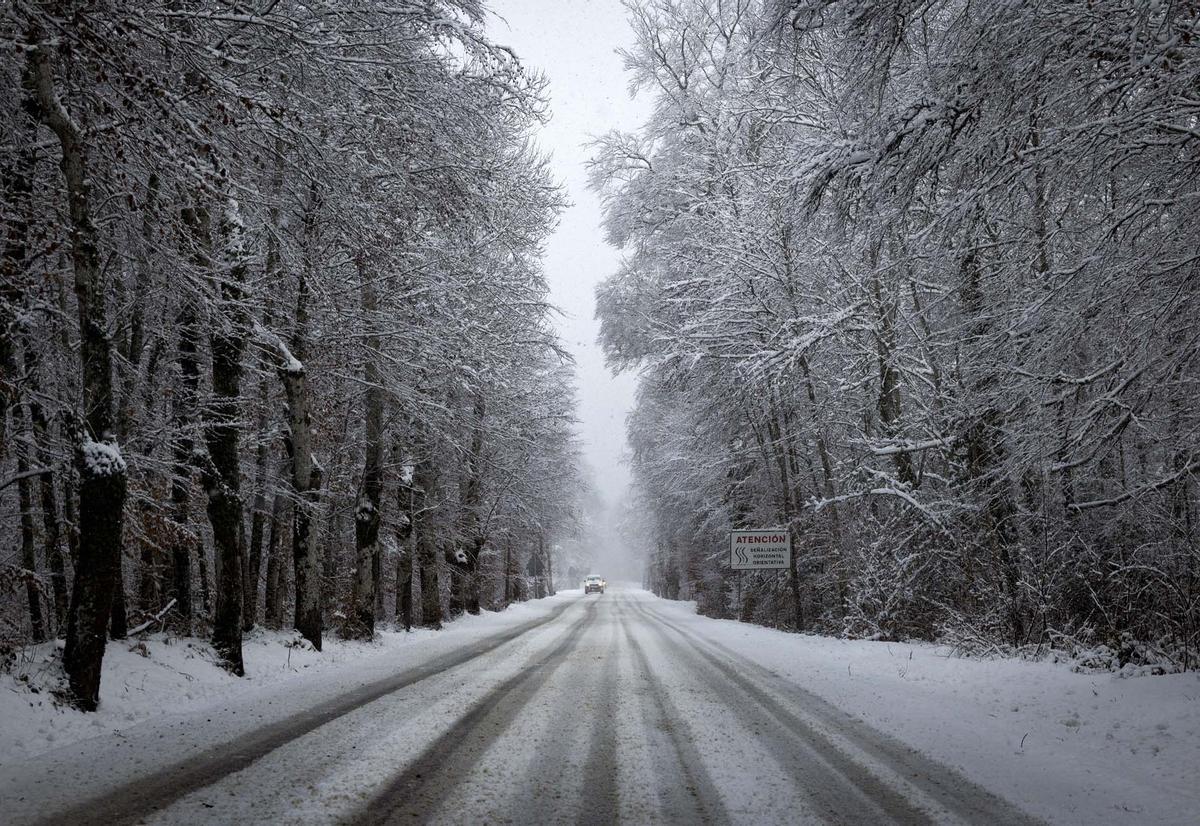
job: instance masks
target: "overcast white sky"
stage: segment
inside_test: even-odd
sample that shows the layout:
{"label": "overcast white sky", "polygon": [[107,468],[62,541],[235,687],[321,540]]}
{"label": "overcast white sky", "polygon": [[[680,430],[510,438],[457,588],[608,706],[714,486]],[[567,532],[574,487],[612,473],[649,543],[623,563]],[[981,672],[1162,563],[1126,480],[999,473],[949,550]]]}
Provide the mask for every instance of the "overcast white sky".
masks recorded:
{"label": "overcast white sky", "polygon": [[612,128],[631,130],[639,126],[648,114],[648,103],[630,99],[620,57],[614,51],[629,44],[633,38],[618,0],[493,0],[488,29],[493,41],[511,47],[525,65],[539,69],[548,77],[552,118],[538,140],[553,155],[552,166],[556,177],[566,186],[572,206],[563,214],[560,226],[548,244],[545,265],[553,302],[566,313],[559,323],[561,334],[576,359],[580,401],[581,432],[600,492],[612,505],[628,487],[629,473],[623,459],[626,447],[623,422],[634,400],[635,380],[630,374],[614,378],[605,367],[597,341],[598,325],[594,318],[594,287],[617,269],[618,253],[603,241],[599,202],[586,186],[587,140]]}

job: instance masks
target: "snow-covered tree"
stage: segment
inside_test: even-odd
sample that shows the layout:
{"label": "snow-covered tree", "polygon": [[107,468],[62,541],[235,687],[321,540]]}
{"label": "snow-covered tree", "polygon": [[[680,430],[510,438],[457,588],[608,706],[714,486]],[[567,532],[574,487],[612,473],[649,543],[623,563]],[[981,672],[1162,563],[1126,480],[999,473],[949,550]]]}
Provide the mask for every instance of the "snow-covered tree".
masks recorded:
{"label": "snow-covered tree", "polygon": [[[637,483],[654,516],[656,588],[671,591],[672,576],[710,612],[857,635],[942,637],[970,644],[1105,644],[1129,656],[1192,668],[1198,643],[1196,601],[1186,585],[1197,573],[1197,343],[1189,320],[1197,315],[1196,112],[1191,93],[1200,69],[1196,9],[1187,3],[974,4],[955,0],[897,4],[688,0],[629,4],[637,44],[625,56],[633,84],[655,96],[654,118],[637,134],[609,134],[597,143],[592,179],[605,200],[609,239],[625,251],[625,265],[597,292],[604,344],[612,365],[644,371],[640,402],[630,424]],[[723,566],[723,539],[730,527],[788,526],[797,550],[792,571],[735,579]]]}

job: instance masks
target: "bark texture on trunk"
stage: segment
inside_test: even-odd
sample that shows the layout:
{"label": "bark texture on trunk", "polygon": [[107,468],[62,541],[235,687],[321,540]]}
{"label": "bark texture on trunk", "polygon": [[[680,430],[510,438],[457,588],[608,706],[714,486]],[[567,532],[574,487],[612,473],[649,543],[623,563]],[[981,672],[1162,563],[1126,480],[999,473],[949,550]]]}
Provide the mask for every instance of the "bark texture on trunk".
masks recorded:
{"label": "bark texture on trunk", "polygon": [[254,499],[252,505],[250,539],[243,560],[243,610],[242,623],[244,632],[252,630],[256,623],[258,610],[258,589],[262,566],[264,535],[267,518],[267,489],[268,480],[267,458],[268,448],[264,438],[265,419],[260,421],[256,431],[260,440],[255,453],[255,465],[256,469]]}
{"label": "bark texture on trunk", "polygon": [[415,561],[418,567],[421,590],[421,625],[440,630],[442,623],[437,546],[437,539],[435,532],[433,498],[436,494],[437,481],[432,463],[429,459],[423,458],[416,463],[413,482],[420,498],[421,505],[414,513],[413,524],[416,546]]}
{"label": "bark texture on trunk", "polygon": [[[898,303],[890,290],[885,290],[874,255],[872,259],[873,276],[872,287],[878,323],[875,339],[879,379],[879,388],[877,406],[882,431],[887,437],[901,436],[902,410],[901,387],[901,375],[897,365],[897,325]],[[917,480],[910,453],[904,450],[897,450],[893,455],[897,478],[901,482],[911,487],[917,487]]]}
{"label": "bark texture on trunk", "polygon": [[79,321],[84,417],[76,439],[75,461],[79,475],[79,548],[63,662],[74,703],[83,710],[95,710],[98,704],[101,669],[122,548],[121,530],[126,490],[126,468],[113,432],[112,356],[107,332],[104,281],[99,248],[99,234],[92,220],[87,153],[81,131],[58,97],[54,73],[54,55],[39,31],[32,33],[33,48],[28,52],[39,118],[56,135],[62,151],[61,166],[67,188],[71,233],[70,246]]}
{"label": "bark texture on trunk", "polygon": [[[266,580],[264,588],[264,621],[267,627],[276,630],[280,629],[283,625],[286,584],[286,561],[282,553],[283,544],[281,536],[285,529],[285,519],[287,512],[287,501],[283,492],[277,492],[274,497],[270,517],[266,552],[267,560]],[[286,478],[287,466],[281,474],[281,478]]]}
{"label": "bark texture on trunk", "polygon": [[[47,563],[50,571],[56,634],[61,636],[65,628],[68,606],[67,588],[56,487],[53,473],[47,472],[39,476],[40,500],[43,520],[43,544]],[[35,462],[41,467],[49,467],[50,461],[45,449],[48,439],[48,423],[40,404],[32,400],[29,404]]]}
{"label": "bark texture on trunk", "polygon": [[[242,368],[241,360],[247,326],[241,306],[246,271],[237,203],[228,199],[220,226],[220,235],[225,254],[214,269],[211,263],[208,269],[218,293],[218,306],[223,317],[213,324],[210,336],[213,397],[203,432],[210,461],[206,468],[205,487],[208,495],[207,510],[214,537],[215,599],[212,643],[227,669],[238,676],[244,675],[242,651],[242,612],[243,604],[242,537],[243,515],[240,487],[239,409]],[[208,219],[197,209],[196,223],[203,229]]]}
{"label": "bark texture on trunk", "polygon": [[[152,259],[155,230],[154,216],[158,191],[158,177],[151,172],[148,181],[145,199],[140,207],[142,220],[139,239],[135,240],[131,226],[128,231],[130,248],[136,248],[136,279],[131,302],[128,296],[121,296],[131,307],[127,332],[118,339],[119,352],[126,361],[116,424],[122,444],[127,444],[139,430],[137,416],[139,409],[135,400],[140,394],[145,401],[144,412],[152,411],[158,388],[155,382],[157,352],[151,351],[143,380],[141,366],[146,349],[145,317],[146,297],[150,296],[155,287]],[[140,563],[137,575],[137,607],[145,614],[155,614],[163,604],[162,594],[164,574],[161,556],[164,550],[157,537],[151,537],[151,525],[159,519],[158,507],[148,497],[139,502],[137,510],[140,526],[136,541]],[[153,471],[143,467],[141,474],[145,489],[153,489]],[[152,453],[154,449],[152,445],[145,452]]]}
{"label": "bark texture on trunk", "polygon": [[[376,606],[381,567],[380,548],[378,538],[381,518],[380,509],[383,476],[382,467],[383,394],[377,360],[380,344],[379,336],[372,332],[365,339],[364,367],[365,397],[365,451],[363,475],[356,498],[355,519],[355,538],[356,564],[349,615],[345,632],[350,637],[370,638],[374,634]],[[361,303],[364,319],[373,328],[378,305],[376,289],[365,269],[364,255],[360,254],[357,262],[361,286]]]}
{"label": "bark texture on trunk", "polygon": [[411,630],[413,622],[413,552],[412,541],[414,522],[414,506],[415,500],[412,473],[412,468],[402,464],[402,475],[397,487],[397,513],[395,530],[398,554],[396,576],[396,622],[403,625],[406,631]]}
{"label": "bark texture on trunk", "polygon": [[461,574],[463,581],[463,600],[466,613],[480,614],[479,556],[486,542],[484,519],[482,513],[482,488],[485,423],[487,410],[486,399],[482,391],[476,391],[473,403],[473,419],[472,438],[464,472],[460,498],[463,504],[464,522],[462,533],[466,540],[463,550],[465,558],[461,563]]}
{"label": "bark texture on trunk", "polygon": [[[256,455],[257,483],[249,551],[247,558],[247,579],[243,624],[244,630],[251,630],[257,614],[257,589],[262,560],[264,535],[268,529],[266,574],[264,588],[264,622],[269,628],[278,629],[283,624],[280,595],[281,561],[278,551],[283,512],[285,502],[281,493],[275,493],[269,515],[266,510],[269,448],[266,438],[268,423],[264,413],[269,409],[270,391],[265,374],[260,381],[260,409],[264,412],[258,423],[257,433],[260,441]],[[269,230],[266,234],[266,253],[264,267],[265,283],[275,283],[280,276],[280,201],[282,184],[284,145],[277,137],[272,162],[272,200],[268,208]],[[269,328],[274,325],[274,309],[270,301],[265,312],[264,324]],[[277,475],[280,480],[286,479],[288,469],[286,463]]]}
{"label": "bark texture on trunk", "polygon": [[[260,327],[257,332],[274,348],[286,397],[286,447],[288,459],[292,510],[292,554],[294,573],[294,627],[319,651],[322,646],[323,622],[321,557],[313,524],[317,509],[322,472],[314,457],[312,447],[311,404],[304,361],[307,353],[309,284],[313,265],[313,255],[319,199],[314,182],[309,204],[305,209],[303,250],[304,259],[299,273],[290,347],[274,332]],[[272,609],[279,610],[279,593],[274,593]],[[281,583],[282,575],[276,577],[275,584]]]}
{"label": "bark texture on trunk", "polygon": [[191,424],[197,412],[200,375],[198,351],[199,331],[197,313],[194,296],[184,295],[175,319],[178,336],[176,360],[179,368],[180,378],[172,402],[172,473],[170,494],[172,529],[170,548],[171,569],[168,579],[167,596],[176,600],[173,618],[169,625],[182,635],[191,635],[194,617],[192,583],[192,550],[195,544],[195,536],[190,524],[190,499],[194,442]]}
{"label": "bark texture on trunk", "polygon": [[[305,365],[308,326],[309,272],[311,261],[306,260],[300,271],[295,314],[295,325],[290,350],[280,342],[281,370],[287,398],[288,426],[287,448],[291,462],[291,480],[295,497],[293,501],[292,543],[295,591],[294,626],[317,650],[321,650],[323,627],[321,561],[313,524],[317,506],[321,477],[320,466],[313,460],[310,403]],[[306,218],[306,236],[312,233],[311,225],[315,222],[315,205],[310,204]],[[306,242],[306,256],[311,254],[312,240]]]}
{"label": "bark texture on trunk", "polygon": [[43,614],[41,596],[36,578],[37,567],[33,507],[33,490],[34,478],[30,474],[28,434],[25,421],[20,405],[14,409],[14,421],[19,438],[26,443],[17,448],[18,501],[21,544],[21,564],[26,572],[25,578],[26,598],[30,622],[30,638],[32,642],[43,642],[46,638],[46,626]]}

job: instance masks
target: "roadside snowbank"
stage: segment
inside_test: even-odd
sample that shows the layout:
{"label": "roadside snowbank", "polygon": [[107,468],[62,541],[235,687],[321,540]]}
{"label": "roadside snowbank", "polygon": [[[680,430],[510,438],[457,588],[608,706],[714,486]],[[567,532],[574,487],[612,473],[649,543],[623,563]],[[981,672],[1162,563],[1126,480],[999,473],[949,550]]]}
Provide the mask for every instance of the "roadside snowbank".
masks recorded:
{"label": "roadside snowbank", "polygon": [[1131,678],[1110,674],[1078,674],[1065,664],[1008,659],[986,660],[951,657],[947,648],[933,645],[854,641],[788,633],[740,623],[697,616],[694,604],[656,600],[653,608],[679,626],[742,655],[941,762],[959,770],[982,785],[1053,823],[1193,823],[1200,808],[1200,673]]}
{"label": "roadside snowbank", "polygon": [[307,684],[318,674],[327,682],[338,677],[350,678],[366,664],[382,668],[406,666],[459,647],[480,638],[546,615],[565,600],[580,595],[578,590],[561,592],[555,597],[510,606],[506,611],[463,617],[447,625],[444,630],[380,631],[371,642],[346,641],[327,633],[320,653],[294,632],[274,632],[257,629],[244,639],[245,678],[236,678],[220,667],[210,645],[204,639],[171,637],[158,633],[108,644],[104,660],[99,711],[80,713],[57,702],[52,692],[64,683],[59,654],[52,643],[27,648],[13,669],[0,675],[0,763],[41,753],[90,738],[118,734],[129,727],[157,717],[198,712],[227,703],[236,694],[240,699],[277,693],[293,685]]}

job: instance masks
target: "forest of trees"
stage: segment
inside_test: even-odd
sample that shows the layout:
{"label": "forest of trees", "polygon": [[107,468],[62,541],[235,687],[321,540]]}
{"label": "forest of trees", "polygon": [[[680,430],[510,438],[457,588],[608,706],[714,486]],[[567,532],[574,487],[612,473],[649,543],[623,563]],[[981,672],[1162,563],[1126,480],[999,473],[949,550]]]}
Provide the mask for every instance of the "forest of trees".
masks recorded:
{"label": "forest of trees", "polygon": [[[702,612],[790,628],[881,639],[935,638],[975,652],[1068,650],[1109,668],[1134,662],[1168,670],[1197,668],[1200,641],[1200,5],[1194,0],[634,0],[628,4],[637,42],[624,54],[633,87],[653,96],[653,117],[639,132],[604,134],[592,160],[593,184],[604,199],[608,238],[625,253],[623,267],[597,290],[603,344],[612,366],[642,371],[638,403],[629,423],[638,507],[629,529],[650,548],[648,582],[658,593],[697,600]],[[795,548],[792,570],[736,576],[726,567],[730,528],[787,526]]]}
{"label": "forest of trees", "polygon": [[61,637],[70,699],[83,710],[96,707],[105,642],[144,627],[209,637],[223,664],[242,674],[242,635],[256,625],[294,628],[318,649],[327,634],[369,638],[380,621],[438,627],[445,618],[527,597],[531,569],[550,579],[555,538],[569,538],[586,492],[574,429],[573,369],[555,336],[539,257],[565,200],[530,137],[546,116],[544,81],[483,35],[483,8],[474,0],[280,0],[246,3],[205,0],[16,0],[0,4],[0,221],[0,661],[28,643]]}

